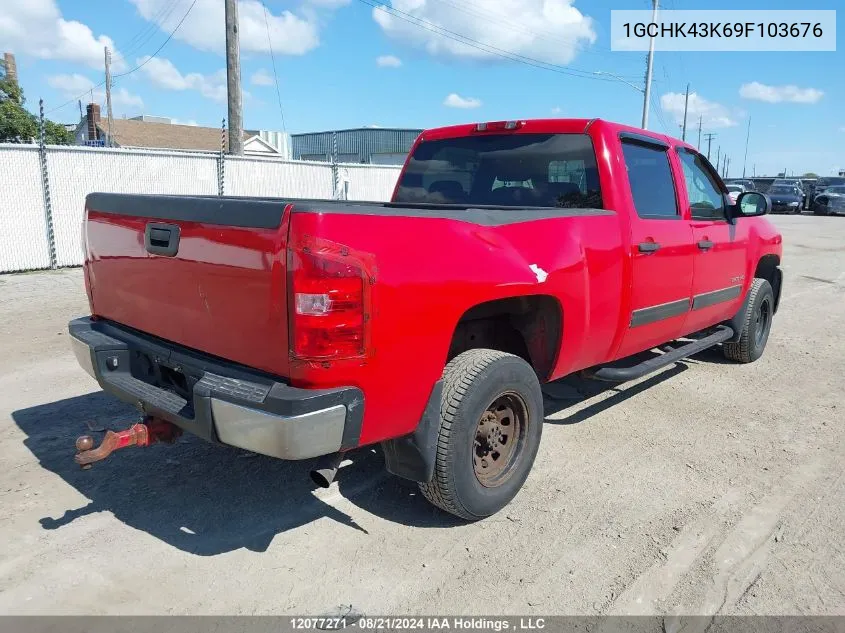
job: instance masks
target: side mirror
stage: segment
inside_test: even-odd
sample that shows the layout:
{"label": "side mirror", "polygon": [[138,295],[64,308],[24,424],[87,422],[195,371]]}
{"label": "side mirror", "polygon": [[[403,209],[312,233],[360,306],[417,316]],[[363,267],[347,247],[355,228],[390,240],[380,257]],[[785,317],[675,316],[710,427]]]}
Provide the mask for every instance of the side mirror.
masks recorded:
{"label": "side mirror", "polygon": [[738,197],[736,203],[733,207],[731,216],[735,218],[761,216],[767,214],[771,208],[771,202],[768,196],[758,192],[749,191],[741,193]]}

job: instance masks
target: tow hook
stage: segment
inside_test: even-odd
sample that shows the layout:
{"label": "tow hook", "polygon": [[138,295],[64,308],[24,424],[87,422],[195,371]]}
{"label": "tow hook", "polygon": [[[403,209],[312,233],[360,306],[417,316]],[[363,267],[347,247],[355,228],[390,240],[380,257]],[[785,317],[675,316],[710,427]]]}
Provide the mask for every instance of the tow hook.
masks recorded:
{"label": "tow hook", "polygon": [[181,429],[169,422],[152,416],[146,416],[141,422],[133,425],[128,429],[116,432],[110,430],[106,432],[102,442],[98,447],[94,448],[95,441],[93,437],[89,435],[80,436],[75,443],[77,451],[74,460],[84,469],[89,469],[93,463],[104,459],[116,450],[133,446],[145,447],[158,442],[173,443],[182,433]]}

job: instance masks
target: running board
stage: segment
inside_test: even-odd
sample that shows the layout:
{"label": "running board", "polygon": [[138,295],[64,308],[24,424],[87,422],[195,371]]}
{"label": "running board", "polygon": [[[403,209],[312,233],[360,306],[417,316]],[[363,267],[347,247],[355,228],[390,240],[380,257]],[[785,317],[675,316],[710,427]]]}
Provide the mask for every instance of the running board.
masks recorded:
{"label": "running board", "polygon": [[734,330],[728,326],[721,325],[716,328],[715,332],[703,338],[695,340],[678,348],[672,348],[664,354],[647,360],[632,367],[620,368],[603,367],[593,372],[585,372],[589,378],[610,382],[622,382],[634,380],[727,340],[734,336]]}

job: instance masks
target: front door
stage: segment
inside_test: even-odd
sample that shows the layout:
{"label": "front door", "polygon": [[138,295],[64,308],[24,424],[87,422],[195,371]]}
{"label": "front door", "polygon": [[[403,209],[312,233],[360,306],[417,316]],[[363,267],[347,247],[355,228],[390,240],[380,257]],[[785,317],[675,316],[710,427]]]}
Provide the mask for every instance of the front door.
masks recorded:
{"label": "front door", "polygon": [[678,195],[670,166],[669,148],[656,141],[651,142],[644,137],[622,139],[622,147],[636,215],[631,213],[631,254],[633,269],[630,312],[627,331],[615,356],[619,358],[649,349],[679,336],[689,310],[693,272],[693,253],[692,232],[688,223],[681,215]]}
{"label": "front door", "polygon": [[695,247],[692,290],[692,309],[683,327],[684,334],[695,332],[730,318],[735,314],[741,305],[743,292],[746,287],[746,256],[748,245],[747,222],[729,223],[727,217],[728,196],[710,163],[697,152],[684,148],[677,148],[677,154],[682,166],[685,181],[684,204],[688,206]]}

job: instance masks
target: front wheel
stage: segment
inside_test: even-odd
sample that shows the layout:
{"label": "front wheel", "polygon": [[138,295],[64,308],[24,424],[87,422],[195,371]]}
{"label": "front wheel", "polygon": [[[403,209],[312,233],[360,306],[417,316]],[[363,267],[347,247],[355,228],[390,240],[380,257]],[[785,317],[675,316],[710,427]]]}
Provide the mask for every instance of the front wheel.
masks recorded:
{"label": "front wheel", "polygon": [[749,363],[755,361],[762,355],[768,340],[774,313],[774,295],[770,284],[766,279],[755,278],[749,292],[749,298],[743,317],[739,341],[723,343],[723,352],[726,358],[742,363]]}
{"label": "front wheel", "polygon": [[443,374],[444,385],[440,411],[441,417],[433,481],[420,484],[421,493],[431,502],[442,509],[466,520],[478,520],[496,513],[511,501],[524,483],[534,462],[541,438],[543,419],[543,400],[538,378],[529,363],[514,355],[490,349],[473,349],[458,355],[447,364]]}

